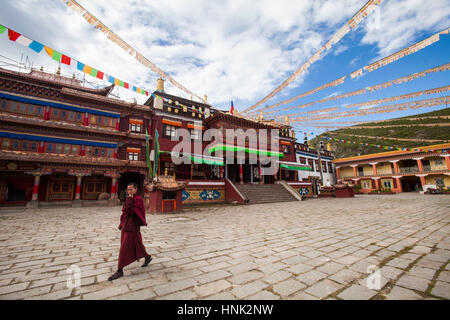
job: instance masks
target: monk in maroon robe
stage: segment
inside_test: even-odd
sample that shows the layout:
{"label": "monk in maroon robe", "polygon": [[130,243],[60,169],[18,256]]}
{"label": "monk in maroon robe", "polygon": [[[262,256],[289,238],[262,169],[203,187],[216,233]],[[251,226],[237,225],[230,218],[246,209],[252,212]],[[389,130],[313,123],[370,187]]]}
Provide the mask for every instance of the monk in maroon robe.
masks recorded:
{"label": "monk in maroon robe", "polygon": [[121,243],[118,262],[118,270],[107,279],[111,281],[120,278],[123,274],[123,268],[135,261],[139,261],[142,257],[146,259],[142,267],[146,267],[152,259],[150,255],[146,251],[142,239],[140,230],[140,226],[147,226],[145,215],[145,210],[143,198],[137,194],[137,185],[134,183],[130,183],[127,187],[128,196],[122,210],[120,221],[119,230],[121,230]]}

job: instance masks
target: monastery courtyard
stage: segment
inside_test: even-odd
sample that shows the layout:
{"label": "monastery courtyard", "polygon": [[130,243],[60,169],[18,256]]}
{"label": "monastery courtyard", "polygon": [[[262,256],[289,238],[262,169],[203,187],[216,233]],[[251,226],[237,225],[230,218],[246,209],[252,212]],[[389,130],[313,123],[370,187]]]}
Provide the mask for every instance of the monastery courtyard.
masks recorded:
{"label": "monastery courtyard", "polygon": [[[140,268],[143,259],[124,268],[124,277],[112,282],[106,280],[116,269],[120,242],[119,219],[121,207],[88,208],[14,209],[0,210],[0,299],[282,299],[450,299],[450,197],[443,195],[421,195],[414,192],[395,195],[365,195],[342,199],[325,198],[296,202],[239,206],[225,205],[186,209],[180,214],[147,215],[148,227],[141,228],[144,244],[154,259],[147,268]],[[81,283],[79,288],[68,289],[68,268],[72,265],[79,266]]]}

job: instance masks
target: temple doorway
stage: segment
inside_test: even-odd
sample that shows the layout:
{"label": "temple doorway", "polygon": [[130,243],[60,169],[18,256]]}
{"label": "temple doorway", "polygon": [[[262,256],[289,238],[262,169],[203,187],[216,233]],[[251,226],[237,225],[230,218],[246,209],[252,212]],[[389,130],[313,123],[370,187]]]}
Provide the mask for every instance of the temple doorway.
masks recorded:
{"label": "temple doorway", "polygon": [[417,192],[422,190],[421,181],[420,183],[420,178],[415,176],[409,176],[401,178],[402,190],[404,192]]}

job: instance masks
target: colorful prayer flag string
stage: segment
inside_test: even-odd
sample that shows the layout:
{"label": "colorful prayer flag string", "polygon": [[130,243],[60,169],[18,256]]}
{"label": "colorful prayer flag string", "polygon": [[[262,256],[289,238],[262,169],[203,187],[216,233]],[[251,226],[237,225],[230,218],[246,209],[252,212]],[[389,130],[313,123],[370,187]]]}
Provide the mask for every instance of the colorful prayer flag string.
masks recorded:
{"label": "colorful prayer flag string", "polygon": [[321,53],[331,49],[332,45],[333,45],[340,41],[349,31],[357,26],[363,19],[367,17],[370,12],[374,10],[376,6],[380,4],[383,0],[369,0],[348,22],[335,33],[329,41],[325,44],[306,62],[298,69],[286,80],[264,98],[252,106],[242,111],[242,113],[246,113],[256,108],[267,101],[295,80],[296,77],[303,73],[315,62],[320,58]]}
{"label": "colorful prayer flag string", "polygon": [[8,37],[10,41],[16,42],[21,44],[33,50],[38,53],[45,51],[47,55],[55,61],[59,63],[65,64],[74,68],[93,77],[97,78],[101,80],[106,80],[111,83],[144,95],[149,96],[149,92],[145,90],[141,89],[137,90],[132,90],[132,85],[119,79],[105,73],[81,62],[75,59],[63,54],[56,50],[42,44],[36,41],[32,40],[21,34],[7,27],[0,24],[0,34],[2,34],[8,29]]}
{"label": "colorful prayer flag string", "polygon": [[348,140],[335,138],[332,138],[324,136],[319,136],[319,138],[322,138],[329,141],[334,141],[349,144],[357,144],[362,145],[379,148],[390,150],[405,151],[421,152],[442,153],[443,151],[444,150],[439,150],[424,148],[405,148],[389,146],[385,146],[376,144],[373,144],[362,142]]}
{"label": "colorful prayer flag string", "polygon": [[[383,66],[385,66],[406,56],[419,51],[440,40],[440,35],[449,34],[450,27],[410,46],[399,51],[370,65],[365,66],[362,68],[350,74],[350,78],[355,78],[362,75],[364,70],[370,72],[375,70]],[[259,109],[252,112],[260,112],[264,110],[272,109],[280,105],[289,103],[306,96],[329,87],[336,86],[343,83],[346,76],[321,86],[315,89],[309,91],[305,93],[289,99],[270,106]],[[246,113],[255,108],[252,107],[243,111],[242,113]],[[386,86],[393,85],[392,84],[384,84],[378,86],[383,86],[384,89]],[[367,89],[371,91],[368,87]]]}

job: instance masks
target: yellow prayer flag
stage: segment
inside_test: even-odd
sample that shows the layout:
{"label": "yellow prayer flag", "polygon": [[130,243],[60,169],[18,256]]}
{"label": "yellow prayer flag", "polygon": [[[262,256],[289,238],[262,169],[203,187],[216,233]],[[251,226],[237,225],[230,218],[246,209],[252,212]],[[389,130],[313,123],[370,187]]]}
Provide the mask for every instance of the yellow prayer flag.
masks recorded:
{"label": "yellow prayer flag", "polygon": [[53,49],[49,48],[46,46],[44,46],[44,48],[47,53],[50,57],[53,57]]}
{"label": "yellow prayer flag", "polygon": [[92,68],[90,66],[86,65],[85,65],[83,69],[83,72],[89,74],[91,74],[92,70]]}

